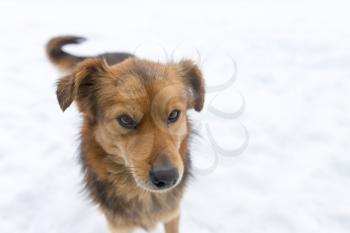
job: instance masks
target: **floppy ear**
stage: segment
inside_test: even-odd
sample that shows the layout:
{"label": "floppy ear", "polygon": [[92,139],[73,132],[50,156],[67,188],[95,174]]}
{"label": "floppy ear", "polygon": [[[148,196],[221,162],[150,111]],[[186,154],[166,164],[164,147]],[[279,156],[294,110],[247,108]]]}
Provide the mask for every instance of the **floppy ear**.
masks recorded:
{"label": "floppy ear", "polygon": [[62,111],[65,111],[71,104],[75,99],[77,101],[80,111],[93,110],[95,105],[96,101],[94,100],[95,96],[94,94],[96,89],[96,79],[104,74],[108,71],[108,66],[104,60],[98,59],[88,59],[78,64],[73,73],[62,78],[58,81],[56,93],[58,101]]}
{"label": "floppy ear", "polygon": [[197,65],[195,65],[192,61],[188,60],[183,60],[177,65],[179,65],[181,74],[184,78],[185,83],[189,86],[189,90],[190,98],[189,106],[194,108],[198,112],[202,110],[204,104],[205,92],[205,85],[204,80],[202,76],[202,72],[200,70]]}

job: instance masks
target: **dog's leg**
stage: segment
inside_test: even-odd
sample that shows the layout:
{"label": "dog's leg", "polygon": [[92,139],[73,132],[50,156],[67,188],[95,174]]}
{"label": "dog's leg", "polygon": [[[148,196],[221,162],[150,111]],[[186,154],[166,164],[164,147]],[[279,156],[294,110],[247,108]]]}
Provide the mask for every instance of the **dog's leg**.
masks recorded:
{"label": "dog's leg", "polygon": [[109,222],[108,226],[111,233],[132,233],[133,231],[133,229],[131,228],[118,228],[114,226],[110,223]]}
{"label": "dog's leg", "polygon": [[133,231],[133,229],[118,228],[110,228],[110,232],[113,233],[132,233]]}
{"label": "dog's leg", "polygon": [[179,233],[179,223],[180,217],[179,215],[170,221],[164,224],[165,232],[168,233]]}

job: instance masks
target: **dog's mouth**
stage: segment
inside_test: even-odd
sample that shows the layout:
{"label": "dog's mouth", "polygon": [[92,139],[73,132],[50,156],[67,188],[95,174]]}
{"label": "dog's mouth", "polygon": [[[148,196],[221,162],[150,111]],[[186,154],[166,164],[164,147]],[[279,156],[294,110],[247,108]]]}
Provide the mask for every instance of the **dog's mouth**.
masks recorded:
{"label": "dog's mouth", "polygon": [[170,186],[167,186],[165,185],[161,187],[156,186],[153,184],[149,182],[146,184],[141,184],[137,182],[139,187],[140,187],[144,190],[151,192],[158,193],[162,193],[170,191],[174,189],[179,183],[180,182],[177,182],[174,184]]}

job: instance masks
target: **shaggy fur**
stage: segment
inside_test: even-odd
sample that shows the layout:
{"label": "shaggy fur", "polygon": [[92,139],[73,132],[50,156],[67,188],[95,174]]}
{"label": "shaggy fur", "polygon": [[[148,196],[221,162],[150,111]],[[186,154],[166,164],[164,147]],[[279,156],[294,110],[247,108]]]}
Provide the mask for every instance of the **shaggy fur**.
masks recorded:
{"label": "shaggy fur", "polygon": [[[81,57],[70,54],[62,50],[62,46],[72,43],[79,43],[83,38],[71,36],[53,38],[48,42],[47,53],[50,60],[56,65],[69,73],[58,81],[57,88],[57,98],[60,106],[63,111],[75,101],[83,117],[83,125],[81,131],[80,157],[85,176],[86,188],[94,202],[98,205],[105,215],[112,233],[128,233],[139,227],[148,230],[154,228],[157,223],[164,223],[166,233],[179,233],[180,202],[190,173],[191,163],[188,149],[192,130],[186,111],[193,108],[197,111],[201,111],[204,101],[204,82],[200,71],[197,66],[190,61],[182,61],[178,63],[169,63],[165,64],[139,59],[129,53],[108,53],[92,57]],[[150,171],[156,166],[161,167],[170,164],[175,167],[179,174],[179,178],[173,186],[166,189],[158,189],[150,180]],[[121,126],[116,119],[123,114],[129,114],[137,123],[137,127],[130,129]],[[178,110],[180,115],[177,121],[170,124],[167,120],[169,115],[174,109]]]}

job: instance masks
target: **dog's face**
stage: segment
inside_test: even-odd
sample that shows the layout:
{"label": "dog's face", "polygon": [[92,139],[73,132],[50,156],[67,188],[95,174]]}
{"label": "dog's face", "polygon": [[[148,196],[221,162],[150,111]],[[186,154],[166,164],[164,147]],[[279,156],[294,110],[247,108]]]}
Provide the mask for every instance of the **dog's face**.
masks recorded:
{"label": "dog's face", "polygon": [[58,84],[57,95],[61,107],[64,111],[75,99],[79,109],[92,124],[95,139],[104,150],[108,153],[108,157],[117,163],[122,163],[128,168],[139,187],[151,191],[161,191],[168,190],[176,186],[181,180],[185,167],[184,162],[187,158],[187,154],[182,153],[183,142],[187,139],[189,132],[186,111],[193,108],[197,111],[202,110],[204,99],[204,82],[200,71],[196,65],[189,61],[185,61],[175,64],[163,64],[135,59],[130,59],[113,66],[109,66],[102,61],[94,59],[82,62],[72,74],[61,79]]}

